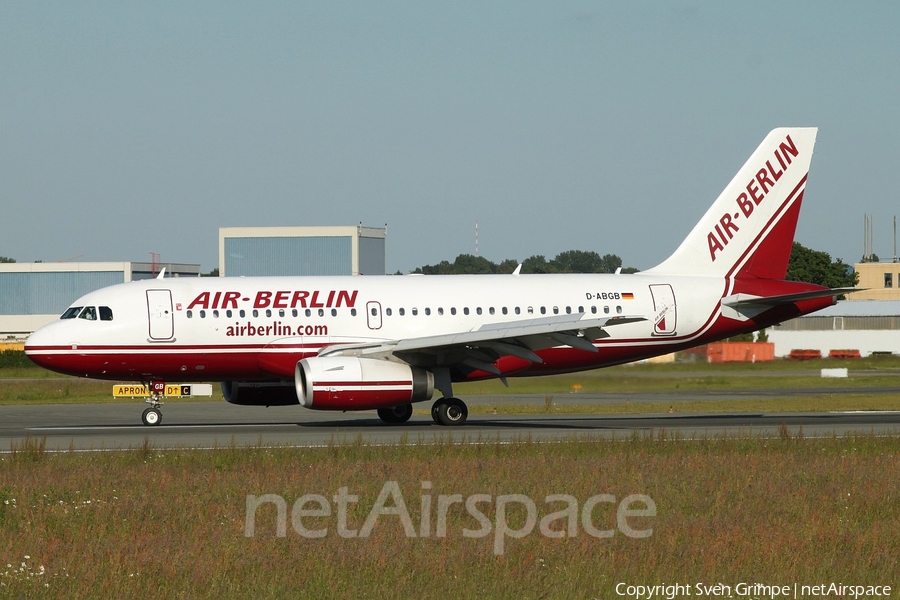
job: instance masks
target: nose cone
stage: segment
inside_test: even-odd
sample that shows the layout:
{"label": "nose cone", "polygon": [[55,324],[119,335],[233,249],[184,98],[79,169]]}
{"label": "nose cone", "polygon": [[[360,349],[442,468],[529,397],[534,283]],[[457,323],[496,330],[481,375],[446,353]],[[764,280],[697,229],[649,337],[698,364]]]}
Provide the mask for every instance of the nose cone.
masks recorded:
{"label": "nose cone", "polygon": [[61,354],[67,350],[71,350],[71,344],[67,347],[61,344],[58,334],[58,323],[51,323],[37,330],[28,337],[25,343],[25,353],[33,362],[42,367],[53,371],[64,372],[61,368],[60,362]]}

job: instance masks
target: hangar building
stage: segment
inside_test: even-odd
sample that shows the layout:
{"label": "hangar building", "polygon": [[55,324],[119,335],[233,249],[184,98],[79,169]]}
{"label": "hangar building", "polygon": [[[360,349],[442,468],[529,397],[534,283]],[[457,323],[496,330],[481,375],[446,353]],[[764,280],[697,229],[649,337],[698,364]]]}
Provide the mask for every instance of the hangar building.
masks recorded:
{"label": "hangar building", "polygon": [[219,229],[219,264],[220,276],[311,276],[334,275],[384,275],[386,270],[385,251],[386,229],[360,226],[310,227],[236,227]]}
{"label": "hangar building", "polygon": [[796,349],[819,349],[824,357],[832,350],[859,350],[861,356],[885,352],[900,353],[900,300],[849,300],[840,302],[818,312],[791,320],[766,330],[770,342],[775,343],[775,356],[786,356]]}
{"label": "hangar building", "polygon": [[77,298],[89,292],[114,284],[155,277],[158,269],[165,267],[167,277],[200,276],[200,264],[116,262],[72,262],[68,263],[0,263],[0,340],[13,339],[22,339],[43,325],[57,318]]}

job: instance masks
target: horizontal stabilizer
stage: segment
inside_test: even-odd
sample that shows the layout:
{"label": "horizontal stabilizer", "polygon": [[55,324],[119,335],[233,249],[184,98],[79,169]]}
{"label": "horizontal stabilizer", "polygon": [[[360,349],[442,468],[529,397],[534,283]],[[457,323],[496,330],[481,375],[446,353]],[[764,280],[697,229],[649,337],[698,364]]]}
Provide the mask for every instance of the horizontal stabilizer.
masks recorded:
{"label": "horizontal stabilizer", "polygon": [[800,301],[828,297],[834,297],[863,290],[863,288],[847,287],[843,288],[834,288],[771,296],[757,296],[749,294],[739,293],[724,297],[721,302],[723,309],[722,314],[727,317],[742,320],[746,320],[774,307],[790,304]]}

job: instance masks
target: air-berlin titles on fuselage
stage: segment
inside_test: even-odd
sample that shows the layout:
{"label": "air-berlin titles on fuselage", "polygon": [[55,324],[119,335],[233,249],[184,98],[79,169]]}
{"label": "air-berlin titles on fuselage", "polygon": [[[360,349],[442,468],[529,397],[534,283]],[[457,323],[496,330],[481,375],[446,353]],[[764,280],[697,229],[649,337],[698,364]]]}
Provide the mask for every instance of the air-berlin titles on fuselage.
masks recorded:
{"label": "air-berlin titles on fuselage", "polygon": [[793,162],[793,157],[798,157],[799,151],[789,134],[774,152],[774,159],[779,165],[773,165],[772,159],[766,160],[765,165],[758,170],[755,176],[745,185],[745,190],[740,193],[735,200],[738,210],[733,213],[726,213],[720,218],[713,231],[709,232],[707,237],[711,261],[715,261],[717,257],[716,253],[724,250],[740,227],[735,222],[742,216],[748,218],[780,179]]}
{"label": "air-berlin titles on fuselage", "polygon": [[[359,290],[336,290],[323,291],[317,290],[309,291],[305,290],[283,291],[258,291],[253,299],[252,309],[269,308],[281,309],[308,308],[338,308],[343,307],[354,308]],[[238,302],[245,303],[252,301],[250,297],[244,297],[241,292],[233,291],[226,291],[210,292],[206,291],[200,294],[188,305],[187,309],[199,308],[204,309],[239,309]]]}

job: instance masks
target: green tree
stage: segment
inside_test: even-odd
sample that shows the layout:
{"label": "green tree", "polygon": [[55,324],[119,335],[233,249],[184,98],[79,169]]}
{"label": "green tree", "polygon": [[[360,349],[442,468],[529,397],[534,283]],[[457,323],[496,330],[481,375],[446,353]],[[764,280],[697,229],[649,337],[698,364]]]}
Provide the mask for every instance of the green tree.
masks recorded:
{"label": "green tree", "polygon": [[0,263],[16,263],[15,259],[3,256],[0,256]]}
{"label": "green tree", "polygon": [[430,274],[490,274],[495,273],[497,269],[497,265],[482,257],[478,257],[470,254],[460,254],[452,264],[445,260],[435,265],[428,265],[415,269],[412,273]]}
{"label": "green tree", "polygon": [[598,253],[590,251],[570,250],[559,253],[551,262],[556,272],[567,273],[591,273],[600,272],[603,267],[601,263],[601,258]]}
{"label": "green tree", "polygon": [[220,273],[219,268],[215,268],[210,271],[211,272],[205,273],[201,273],[202,278],[203,277],[218,277]]}
{"label": "green tree", "polygon": [[534,255],[524,260],[523,263],[522,273],[537,274],[554,272],[554,269],[551,264],[547,262],[546,258],[542,255]]}
{"label": "green tree", "polygon": [[828,253],[809,249],[794,241],[792,248],[785,279],[791,281],[799,281],[816,284],[832,288],[841,287],[851,287],[856,285],[858,281],[858,275],[851,266],[843,262],[840,258],[832,260]]}
{"label": "green tree", "polygon": [[495,272],[499,274],[510,274],[518,267],[519,263],[516,259],[507,259],[503,261],[496,267]]}
{"label": "green tree", "polygon": [[[560,253],[549,263],[544,255],[534,255],[522,261],[522,273],[612,273],[622,266],[622,258],[613,254],[608,254],[601,257],[598,253],[591,251],[569,250]],[[485,258],[467,254],[460,254],[452,264],[445,260],[433,265],[426,265],[415,269],[412,273],[423,274],[508,274],[513,272],[520,262],[514,259],[506,259],[497,265]],[[628,268],[622,269],[622,273],[635,273],[637,269]]]}

